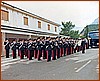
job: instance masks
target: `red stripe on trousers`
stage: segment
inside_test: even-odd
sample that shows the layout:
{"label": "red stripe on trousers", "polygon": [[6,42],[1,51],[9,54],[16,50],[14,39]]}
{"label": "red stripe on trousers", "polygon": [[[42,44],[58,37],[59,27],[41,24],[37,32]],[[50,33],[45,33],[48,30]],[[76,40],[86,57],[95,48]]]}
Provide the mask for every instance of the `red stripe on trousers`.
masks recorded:
{"label": "red stripe on trousers", "polygon": [[78,45],[77,47],[77,52],[78,50]]}
{"label": "red stripe on trousers", "polygon": [[58,49],[56,49],[56,54],[58,58]]}
{"label": "red stripe on trousers", "polygon": [[68,48],[66,48],[66,56],[67,54]]}
{"label": "red stripe on trousers", "polygon": [[64,54],[64,48],[62,48],[62,54]]}
{"label": "red stripe on trousers", "polygon": [[34,50],[34,58],[36,59],[37,58],[36,54],[36,50]]}
{"label": "red stripe on trousers", "polygon": [[54,50],[52,50],[52,59],[54,59]]}
{"label": "red stripe on trousers", "polygon": [[63,48],[61,48],[61,53],[63,57]]}
{"label": "red stripe on trousers", "polygon": [[39,52],[40,53],[38,49],[37,59],[38,58],[39,60],[39,54],[40,56]]}
{"label": "red stripe on trousers", "polygon": [[44,50],[42,50],[42,55],[44,58]]}
{"label": "red stripe on trousers", "polygon": [[21,51],[19,49],[20,60],[22,56],[21,54]]}
{"label": "red stripe on trousers", "polygon": [[47,52],[45,52],[46,54],[45,53],[46,56],[46,60],[47,58]]}
{"label": "red stripe on trousers", "polygon": [[30,58],[30,50],[28,50],[28,58]]}
{"label": "red stripe on trousers", "polygon": [[48,51],[46,51],[47,55],[47,62],[48,60]]}
{"label": "red stripe on trousers", "polygon": [[60,56],[62,56],[61,51],[61,47],[60,50]]}

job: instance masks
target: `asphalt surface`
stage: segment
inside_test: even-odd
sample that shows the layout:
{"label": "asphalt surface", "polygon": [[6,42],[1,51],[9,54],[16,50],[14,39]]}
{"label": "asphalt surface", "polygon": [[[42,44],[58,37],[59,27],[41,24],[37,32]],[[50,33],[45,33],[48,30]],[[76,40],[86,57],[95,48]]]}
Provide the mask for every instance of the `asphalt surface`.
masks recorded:
{"label": "asphalt surface", "polygon": [[46,62],[46,60],[38,61],[35,59],[30,61],[26,59],[22,60],[19,59],[10,63],[8,63],[8,62],[4,64],[3,61],[7,58],[2,58],[2,65],[1,63],[2,70],[1,68],[2,72],[1,79],[4,80],[98,80],[99,78],[99,64],[98,66],[99,49],[97,48],[93,48],[91,49],[87,49],[85,54],[82,54],[81,52],[66,56],[60,58],[56,60],[52,60],[51,62]]}

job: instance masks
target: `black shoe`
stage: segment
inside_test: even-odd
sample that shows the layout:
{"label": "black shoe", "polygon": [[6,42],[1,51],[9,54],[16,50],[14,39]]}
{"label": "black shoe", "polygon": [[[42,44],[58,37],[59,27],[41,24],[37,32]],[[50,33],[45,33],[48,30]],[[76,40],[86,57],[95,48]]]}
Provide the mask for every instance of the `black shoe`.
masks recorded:
{"label": "black shoe", "polygon": [[48,62],[52,61],[50,60],[46,61]]}
{"label": "black shoe", "polygon": [[44,56],[43,59],[46,59]]}
{"label": "black shoe", "polygon": [[40,59],[38,59],[38,61],[43,61]]}
{"label": "black shoe", "polygon": [[30,59],[28,60],[32,60],[34,59]]}
{"label": "black shoe", "polygon": [[15,57],[12,59],[17,59]]}

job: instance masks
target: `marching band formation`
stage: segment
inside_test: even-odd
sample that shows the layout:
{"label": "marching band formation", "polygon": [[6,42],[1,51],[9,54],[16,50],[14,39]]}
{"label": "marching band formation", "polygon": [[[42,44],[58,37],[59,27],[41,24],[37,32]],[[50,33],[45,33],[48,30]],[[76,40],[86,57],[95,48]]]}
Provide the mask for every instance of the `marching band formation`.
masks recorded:
{"label": "marching band formation", "polygon": [[47,62],[50,62],[48,61],[59,59],[60,57],[76,53],[77,52],[83,51],[81,52],[84,53],[85,53],[85,49],[88,48],[88,44],[84,38],[82,39],[77,39],[67,38],[63,37],[65,38],[57,37],[53,38],[49,37],[41,37],[43,38],[38,37],[37,39],[21,40],[20,39],[17,43],[15,38],[12,42],[11,44],[7,38],[5,42],[4,42],[6,54],[6,58],[9,58],[9,52],[11,48],[12,52],[13,59],[17,58],[17,54],[20,58],[20,59],[24,59],[24,57],[26,57],[30,60],[34,60],[31,58],[34,57],[34,59],[38,59],[38,61],[42,59],[40,58],[43,57],[43,59],[47,59]]}

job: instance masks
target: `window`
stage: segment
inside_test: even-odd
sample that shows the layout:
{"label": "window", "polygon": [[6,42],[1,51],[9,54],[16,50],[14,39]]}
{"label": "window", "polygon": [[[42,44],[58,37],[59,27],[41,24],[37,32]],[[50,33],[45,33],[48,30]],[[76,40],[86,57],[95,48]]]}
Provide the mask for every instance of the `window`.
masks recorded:
{"label": "window", "polygon": [[28,18],[26,17],[24,17],[24,25],[28,25]]}
{"label": "window", "polygon": [[48,23],[48,30],[50,30],[50,25]]}
{"label": "window", "polygon": [[1,10],[1,20],[9,21],[7,20],[9,20],[9,12],[7,11]]}
{"label": "window", "polygon": [[57,32],[57,27],[55,27],[55,32]]}
{"label": "window", "polygon": [[41,28],[41,23],[42,22],[38,21],[38,28]]}

